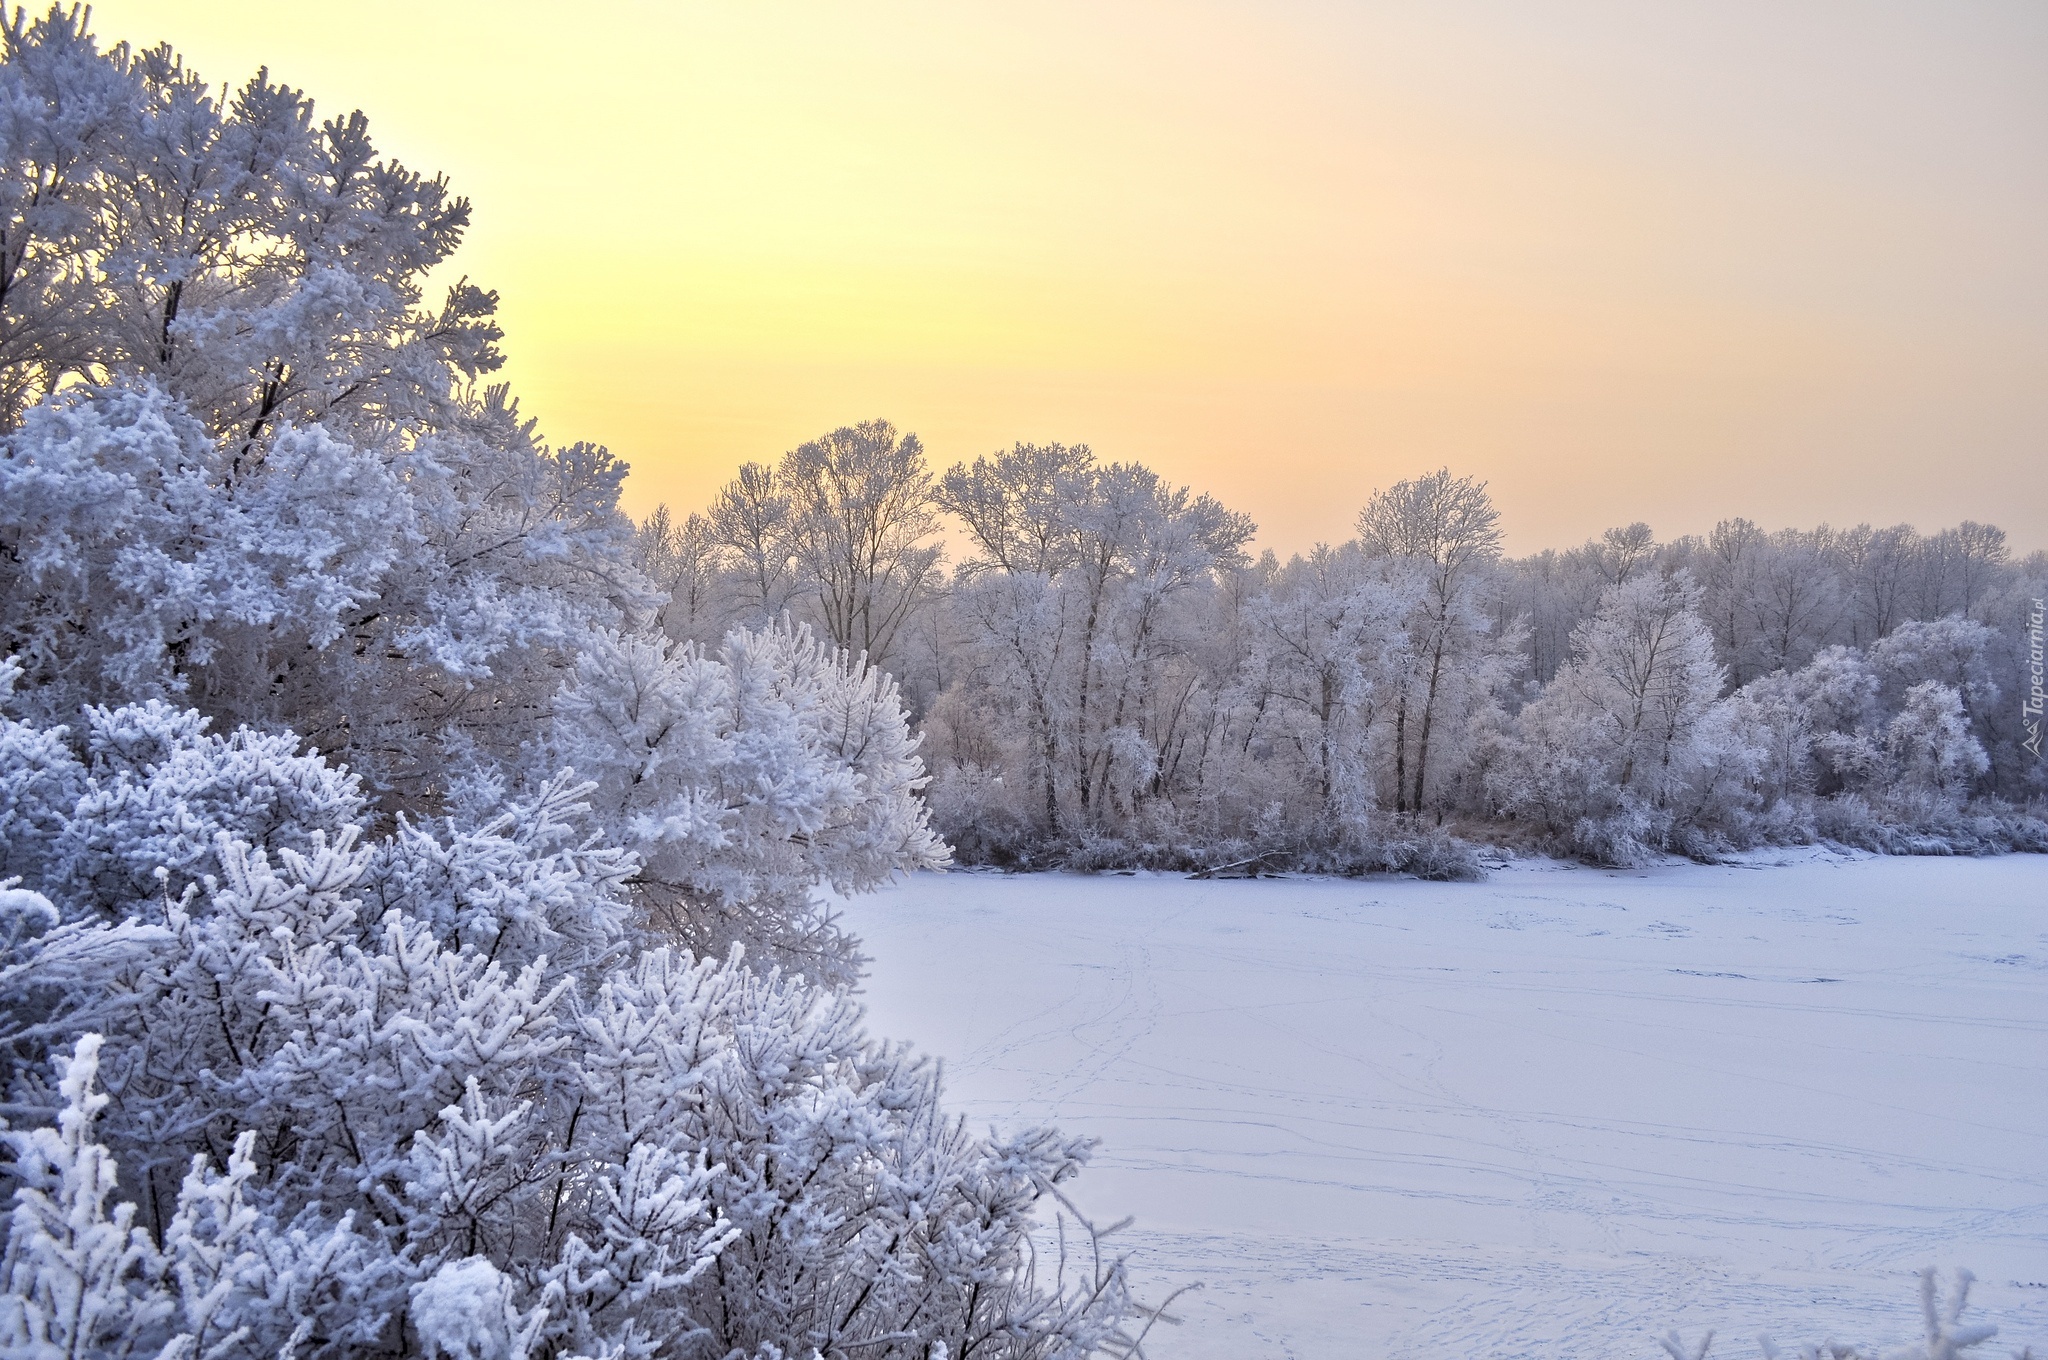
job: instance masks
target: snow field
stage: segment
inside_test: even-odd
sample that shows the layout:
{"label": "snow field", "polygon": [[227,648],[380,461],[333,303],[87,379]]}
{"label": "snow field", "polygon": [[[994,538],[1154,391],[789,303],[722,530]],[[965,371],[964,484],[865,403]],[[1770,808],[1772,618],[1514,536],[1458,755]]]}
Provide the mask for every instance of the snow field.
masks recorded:
{"label": "snow field", "polygon": [[873,1026],[945,1057],[949,1104],[976,1126],[1053,1122],[1104,1141],[1078,1197],[1101,1221],[1137,1215],[1123,1240],[1148,1298],[1199,1279],[1149,1345],[1154,1356],[1649,1357],[1663,1328],[1720,1331],[1717,1356],[1755,1356],[1755,1335],[1899,1344],[1918,1334],[1914,1270],[1967,1265],[1980,1277],[1972,1315],[2002,1327],[1992,1351],[2048,1341],[2048,859],[1908,860],[1801,854],[1776,864],[1613,871],[1518,863],[1470,886],[1372,880],[1193,881],[1175,876],[931,874],[841,905],[873,957],[867,995]]}

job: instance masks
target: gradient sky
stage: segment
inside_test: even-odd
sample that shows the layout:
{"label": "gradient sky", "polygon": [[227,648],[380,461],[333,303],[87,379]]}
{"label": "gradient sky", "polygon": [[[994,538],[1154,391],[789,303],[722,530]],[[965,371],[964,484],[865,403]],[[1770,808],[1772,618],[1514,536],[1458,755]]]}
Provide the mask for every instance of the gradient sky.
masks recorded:
{"label": "gradient sky", "polygon": [[734,469],[839,424],[880,416],[920,433],[940,465],[1023,440],[1089,442],[1105,457],[1140,459],[1251,514],[1282,553],[1342,536],[1372,488],[1443,464],[1490,480],[1514,551],[1565,545],[1638,517],[1669,537],[1738,513],[1768,524],[1997,521],[2022,549],[2048,547],[2048,6],[2032,0],[1653,3],[866,3],[861,0],[586,4],[97,0],[102,39],[171,40],[212,81],[240,81],[262,63],[333,113],[363,107],[382,146],[419,169],[444,171],[476,207],[459,270],[502,292],[514,386],[553,439],[603,441],[633,464],[628,507],[700,507]]}

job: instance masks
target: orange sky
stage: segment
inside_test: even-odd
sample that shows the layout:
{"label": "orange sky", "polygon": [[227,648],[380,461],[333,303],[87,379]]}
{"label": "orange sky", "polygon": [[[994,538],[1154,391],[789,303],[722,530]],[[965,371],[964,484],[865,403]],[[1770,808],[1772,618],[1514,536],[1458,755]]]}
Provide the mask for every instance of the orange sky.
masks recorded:
{"label": "orange sky", "polygon": [[1025,439],[1091,443],[1103,456],[1140,459],[1251,514],[1281,552],[1340,537],[1373,487],[1443,464],[1490,479],[1515,552],[1568,543],[1639,517],[1670,537],[1739,513],[1769,524],[1994,520],[2024,549],[2048,543],[2048,6],[2010,3],[1607,3],[909,4],[780,0],[563,7],[523,3],[98,0],[102,39],[172,40],[206,76],[239,81],[261,63],[335,112],[364,107],[382,146],[421,169],[445,171],[477,209],[459,269],[502,293],[516,391],[554,439],[602,441],[633,463],[629,507],[699,507],[743,459],[765,459],[832,426],[881,415],[921,434],[940,465]]}

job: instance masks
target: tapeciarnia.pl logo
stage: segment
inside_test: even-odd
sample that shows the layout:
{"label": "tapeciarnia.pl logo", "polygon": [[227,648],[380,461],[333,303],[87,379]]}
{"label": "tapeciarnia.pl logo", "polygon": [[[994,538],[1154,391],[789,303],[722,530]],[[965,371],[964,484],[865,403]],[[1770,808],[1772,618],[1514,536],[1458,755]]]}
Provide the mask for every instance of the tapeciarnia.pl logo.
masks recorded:
{"label": "tapeciarnia.pl logo", "polygon": [[2023,725],[2027,734],[2023,747],[2039,759],[2043,751],[2043,726],[2044,700],[2048,700],[2048,691],[2044,691],[2044,613],[2048,613],[2043,600],[2033,599],[2028,630],[2028,661],[2030,686],[2023,705]]}

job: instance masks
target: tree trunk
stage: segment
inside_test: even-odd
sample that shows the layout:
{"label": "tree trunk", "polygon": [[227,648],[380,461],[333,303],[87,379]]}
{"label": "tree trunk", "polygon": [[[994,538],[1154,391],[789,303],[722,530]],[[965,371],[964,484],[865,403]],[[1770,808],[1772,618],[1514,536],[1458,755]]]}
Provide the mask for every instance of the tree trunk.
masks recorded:
{"label": "tree trunk", "polygon": [[1422,718],[1418,747],[1416,775],[1411,809],[1418,813],[1423,809],[1428,751],[1435,702],[1439,686],[1443,653],[1443,640],[1441,632],[1433,652],[1432,665]]}
{"label": "tree trunk", "polygon": [[1396,788],[1395,813],[1406,812],[1406,695],[1405,690],[1397,701],[1396,718]]}

